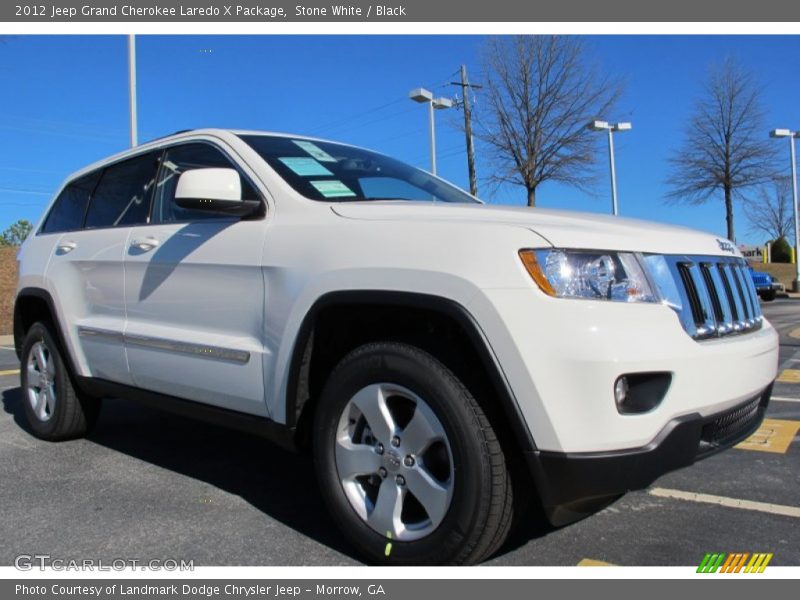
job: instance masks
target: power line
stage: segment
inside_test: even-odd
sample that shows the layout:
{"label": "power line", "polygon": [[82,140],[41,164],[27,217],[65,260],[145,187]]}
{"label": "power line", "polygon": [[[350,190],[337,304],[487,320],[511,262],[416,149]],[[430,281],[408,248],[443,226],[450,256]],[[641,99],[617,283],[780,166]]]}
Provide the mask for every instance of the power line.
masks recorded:
{"label": "power line", "polygon": [[363,116],[377,112],[395,104],[400,103],[403,99],[396,99],[398,100],[391,101],[374,108],[340,119],[334,121],[316,128],[312,128],[309,132],[315,135],[319,135],[333,128],[334,129],[345,123],[362,118]]}
{"label": "power line", "polygon": [[49,196],[53,193],[39,190],[33,190],[21,188],[4,187],[0,186],[0,193],[20,193],[36,195],[43,195]]}
{"label": "power line", "polygon": [[56,175],[63,175],[62,171],[52,171],[48,170],[36,169],[21,167],[4,166],[0,166],[0,170],[31,173],[49,174]]}
{"label": "power line", "polygon": [[[351,115],[313,128],[309,131],[314,135],[327,135],[336,130],[340,130],[342,126],[354,121],[357,121],[367,115],[373,114],[400,103],[404,102],[406,98],[402,97]],[[449,85],[449,81],[445,81],[439,84],[424,86],[430,89],[435,90],[440,89]],[[409,111],[401,111],[385,117],[390,118]],[[457,70],[447,77],[448,79],[457,73]],[[371,121],[371,124],[377,121]]]}

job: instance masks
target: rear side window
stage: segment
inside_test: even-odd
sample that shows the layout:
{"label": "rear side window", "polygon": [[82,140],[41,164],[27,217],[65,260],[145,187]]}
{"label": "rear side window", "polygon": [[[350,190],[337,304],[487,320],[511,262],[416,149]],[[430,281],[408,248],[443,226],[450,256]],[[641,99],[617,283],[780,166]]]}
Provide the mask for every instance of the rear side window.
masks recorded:
{"label": "rear side window", "polygon": [[87,206],[91,195],[100,178],[102,171],[98,171],[75,180],[67,185],[56,200],[51,211],[46,220],[41,233],[54,233],[81,229]]}
{"label": "rear side window", "polygon": [[85,228],[113,227],[125,225],[142,224],[147,222],[151,197],[157,170],[159,153],[155,152],[143,155],[111,165],[106,168],[91,198],[85,224]]}

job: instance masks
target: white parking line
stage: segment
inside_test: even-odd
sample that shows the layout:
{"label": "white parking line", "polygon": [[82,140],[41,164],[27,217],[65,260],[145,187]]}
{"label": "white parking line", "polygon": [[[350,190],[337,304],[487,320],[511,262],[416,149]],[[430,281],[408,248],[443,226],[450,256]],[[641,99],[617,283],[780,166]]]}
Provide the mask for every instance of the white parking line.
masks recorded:
{"label": "white parking line", "polygon": [[800,507],[773,504],[732,498],[707,494],[689,492],[678,490],[662,488],[653,488],[649,490],[649,494],[659,497],[676,499],[702,503],[713,504],[733,508],[748,510],[793,517],[800,518]]}
{"label": "white parking line", "polygon": [[800,403],[800,398],[793,398],[777,396],[773,396],[769,399],[772,401],[795,402]]}

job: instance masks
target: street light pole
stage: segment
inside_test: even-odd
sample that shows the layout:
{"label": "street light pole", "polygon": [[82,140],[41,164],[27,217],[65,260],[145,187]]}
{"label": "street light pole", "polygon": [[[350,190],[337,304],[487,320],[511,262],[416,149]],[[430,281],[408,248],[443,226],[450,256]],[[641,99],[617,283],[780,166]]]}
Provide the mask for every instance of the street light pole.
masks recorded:
{"label": "street light pole", "polygon": [[797,174],[795,144],[795,138],[800,136],[800,132],[794,131],[787,129],[775,129],[770,132],[770,136],[774,138],[787,137],[789,140],[793,201],[792,205],[793,211],[794,230],[795,240],[794,248],[795,260],[795,278],[793,281],[793,291],[800,291],[800,256],[798,256],[800,233],[800,227],[798,223],[798,193]]}
{"label": "street light pole", "polygon": [[617,217],[618,214],[618,204],[616,179],[615,162],[613,136],[613,129],[609,127],[607,131],[608,137],[608,144],[610,173],[611,187],[612,203],[612,214]]}
{"label": "street light pole", "polygon": [[594,120],[588,124],[586,128],[596,131],[606,131],[608,138],[609,161],[611,186],[612,212],[614,216],[618,216],[618,204],[616,178],[615,159],[613,132],[630,130],[633,126],[628,122],[622,122],[614,124],[610,124],[605,121]]}
{"label": "street light pole", "polygon": [[432,100],[428,102],[429,110],[429,127],[430,141],[431,163],[431,172],[435,175],[437,170],[436,163],[436,153],[435,130],[434,104]]}
{"label": "street light pole", "polygon": [[135,35],[130,34],[128,38],[129,86],[130,133],[130,143],[132,148],[138,145],[137,132],[138,127],[137,122],[136,79],[136,58]]}
{"label": "street light pole", "polygon": [[451,108],[453,104],[452,100],[442,97],[434,98],[432,92],[424,88],[417,88],[410,92],[409,97],[414,101],[420,103],[427,103],[429,108],[429,127],[431,160],[431,173],[436,175],[436,154],[435,131],[435,121],[434,110]]}

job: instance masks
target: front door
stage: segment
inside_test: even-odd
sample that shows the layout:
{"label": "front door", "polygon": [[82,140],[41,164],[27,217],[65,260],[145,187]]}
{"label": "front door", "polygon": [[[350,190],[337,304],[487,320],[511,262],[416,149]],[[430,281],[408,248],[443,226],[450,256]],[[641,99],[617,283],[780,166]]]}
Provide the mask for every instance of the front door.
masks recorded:
{"label": "front door", "polygon": [[[237,166],[221,149],[207,142],[191,142],[166,149],[155,189],[150,224],[130,229],[125,253],[125,293],[127,313],[125,340],[130,369],[135,386],[156,392],[262,416],[266,415],[263,374],[264,286],[260,262],[266,227],[264,218],[239,219],[206,212],[186,210],[175,205],[174,197],[178,176],[187,169]],[[241,174],[243,196],[257,199],[258,194],[245,176]]]}

